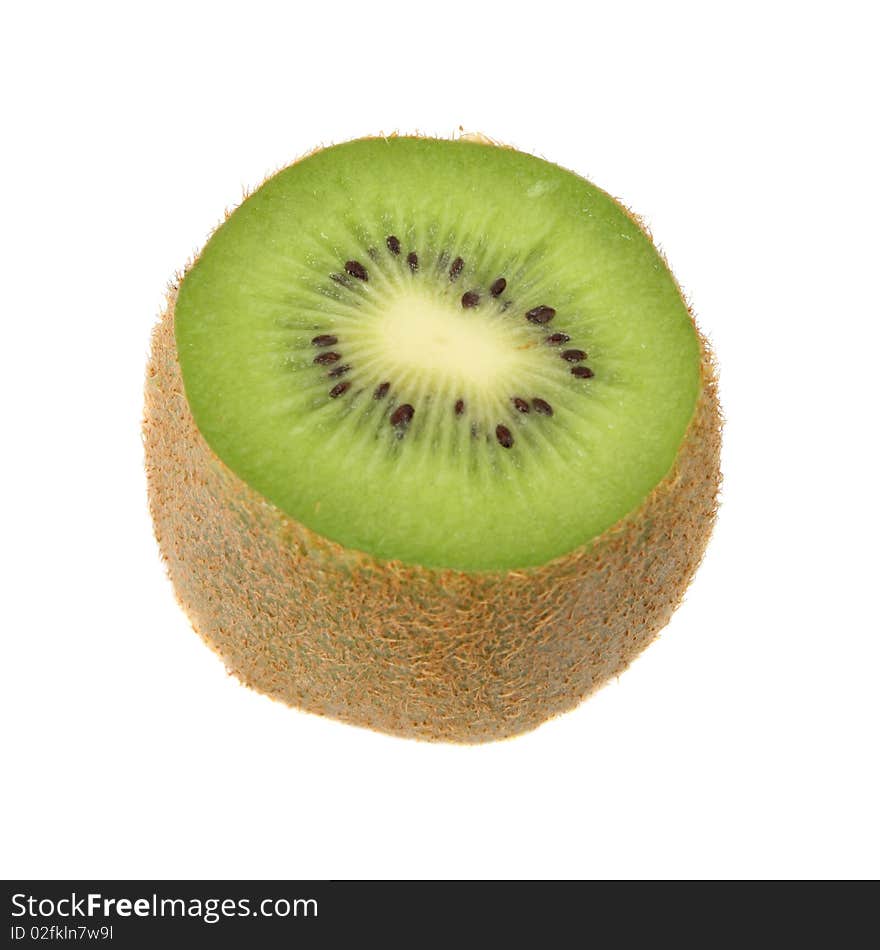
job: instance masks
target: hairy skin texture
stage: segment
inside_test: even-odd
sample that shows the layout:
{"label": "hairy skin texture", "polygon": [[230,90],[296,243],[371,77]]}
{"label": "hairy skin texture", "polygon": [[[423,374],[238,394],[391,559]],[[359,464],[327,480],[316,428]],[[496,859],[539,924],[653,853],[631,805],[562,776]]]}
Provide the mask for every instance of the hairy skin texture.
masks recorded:
{"label": "hairy skin texture", "polygon": [[702,392],[674,467],[638,510],[589,544],[539,568],[489,573],[432,570],[375,559],[322,538],[281,512],[231,472],[214,454],[197,429],[186,399],[176,353],[173,292],[154,334],[146,384],[144,432],[150,507],[161,552],[180,602],[198,632],[242,682],[285,703],[376,730],[423,739],[473,743],[517,735],[574,706],[611,677],[621,672],[669,620],[700,562],[714,522],[718,489],[721,420],[712,357],[703,342]]}

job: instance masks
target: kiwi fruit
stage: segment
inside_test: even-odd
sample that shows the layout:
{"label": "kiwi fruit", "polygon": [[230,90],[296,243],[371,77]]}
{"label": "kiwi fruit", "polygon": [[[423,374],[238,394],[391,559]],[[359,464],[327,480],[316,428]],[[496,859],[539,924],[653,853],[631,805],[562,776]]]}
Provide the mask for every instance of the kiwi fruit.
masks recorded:
{"label": "kiwi fruit", "polygon": [[177,596],[195,628],[242,682],[287,704],[385,732],[433,740],[479,742],[518,734],[571,707],[628,665],[668,621],[701,559],[713,524],[719,480],[720,416],[712,358],[672,274],[639,220],[597,186],[545,160],[483,140],[396,137],[360,139],[313,152],[268,179],[225,219],[169,291],[167,308],[154,332],[146,382],[144,430],[149,499],[158,542]]}

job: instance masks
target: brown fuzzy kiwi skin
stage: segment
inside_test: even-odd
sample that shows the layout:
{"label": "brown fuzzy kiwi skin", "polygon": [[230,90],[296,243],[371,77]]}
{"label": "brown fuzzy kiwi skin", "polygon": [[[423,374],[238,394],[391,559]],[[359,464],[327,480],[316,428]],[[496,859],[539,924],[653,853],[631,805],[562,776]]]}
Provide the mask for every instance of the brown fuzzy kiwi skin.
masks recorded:
{"label": "brown fuzzy kiwi skin", "polygon": [[154,332],[147,373],[143,427],[149,503],[159,547],[180,603],[195,629],[244,684],[295,707],[387,733],[437,741],[475,743],[518,735],[571,708],[630,664],[669,620],[700,563],[714,523],[720,479],[721,420],[713,358],[702,336],[701,393],[672,469],[637,509],[594,541],[538,568],[479,573],[432,569],[376,559],[322,537],[280,511],[232,472],[213,452],[196,427],[185,395],[174,338],[175,289]]}

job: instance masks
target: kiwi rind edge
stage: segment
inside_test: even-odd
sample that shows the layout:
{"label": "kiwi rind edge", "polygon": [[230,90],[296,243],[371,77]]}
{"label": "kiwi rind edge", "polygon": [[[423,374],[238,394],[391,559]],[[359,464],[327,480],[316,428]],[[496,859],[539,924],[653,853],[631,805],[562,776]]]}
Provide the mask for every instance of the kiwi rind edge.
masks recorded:
{"label": "kiwi rind edge", "polygon": [[537,568],[481,573],[432,569],[377,559],[323,538],[279,510],[239,478],[214,454],[196,427],[185,396],[174,337],[174,308],[179,280],[169,289],[166,307],[154,331],[147,372],[143,428],[149,503],[159,548],[178,599],[196,631],[244,684],[290,705],[383,732],[431,740],[471,743],[513,737],[572,707],[625,668],[652,641],[674,612],[701,560],[715,520],[720,479],[721,420],[714,359],[702,335],[701,393],[672,469],[636,510],[588,544]]}

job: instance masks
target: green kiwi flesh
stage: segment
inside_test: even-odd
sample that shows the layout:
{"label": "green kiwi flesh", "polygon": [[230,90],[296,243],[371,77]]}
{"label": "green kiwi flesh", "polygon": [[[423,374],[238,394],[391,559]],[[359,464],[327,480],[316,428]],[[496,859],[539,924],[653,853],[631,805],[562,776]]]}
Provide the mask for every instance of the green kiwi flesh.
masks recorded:
{"label": "green kiwi flesh", "polygon": [[314,153],[272,177],[240,206],[214,234],[178,288],[174,329],[186,398],[199,431],[222,464],[283,514],[326,539],[381,560],[470,573],[538,567],[592,542],[639,507],[672,468],[701,393],[701,342],[673,276],[639,224],[607,194],[578,176],[536,157],[475,142],[396,137],[354,141]]}

